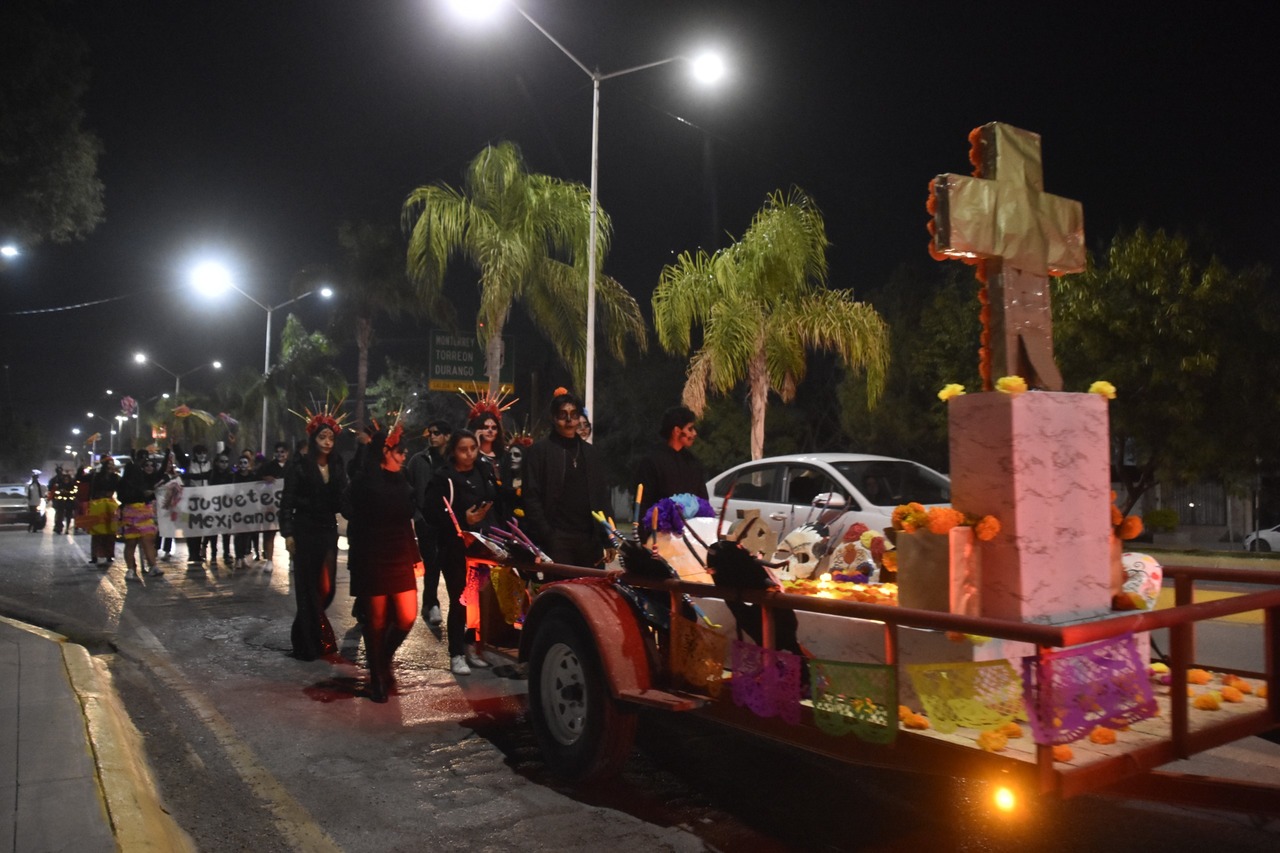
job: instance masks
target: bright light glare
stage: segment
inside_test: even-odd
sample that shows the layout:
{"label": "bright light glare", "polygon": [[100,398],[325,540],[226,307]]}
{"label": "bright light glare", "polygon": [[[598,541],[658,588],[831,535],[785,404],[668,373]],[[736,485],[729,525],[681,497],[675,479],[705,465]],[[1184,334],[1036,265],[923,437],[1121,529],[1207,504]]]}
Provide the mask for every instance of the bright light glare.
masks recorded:
{"label": "bright light glare", "polygon": [[726,68],[723,58],[718,53],[710,52],[705,52],[692,59],[694,77],[700,82],[708,84],[720,81],[726,75]]}
{"label": "bright light glare", "polygon": [[143,364],[147,362],[147,356],[141,352],[137,352],[134,356],[134,361],[139,364]]}
{"label": "bright light glare", "polygon": [[206,296],[215,296],[219,295],[231,287],[231,277],[227,269],[220,264],[212,262],[204,262],[195,267],[191,274],[191,280],[196,289]]}
{"label": "bright light glare", "polygon": [[77,428],[72,428],[71,432],[76,435],[79,435],[81,432],[80,428],[76,427]]}
{"label": "bright light glare", "polygon": [[456,16],[461,18],[474,21],[484,21],[494,18],[506,0],[449,0],[448,5]]}
{"label": "bright light glare", "polygon": [[994,804],[999,811],[1007,813],[1012,812],[1016,806],[1016,796],[1012,790],[1008,787],[1000,786],[995,791],[993,796]]}
{"label": "bright light glare", "polygon": [[326,286],[321,288],[319,292],[322,298],[326,298],[327,299],[332,297],[334,292],[331,288]]}
{"label": "bright light glare", "polygon": [[212,362],[212,367],[215,369],[222,369],[222,362],[216,360]]}
{"label": "bright light glare", "polygon": [[12,258],[17,257],[20,253],[17,247],[11,244],[7,244],[0,248],[0,255],[6,258]]}
{"label": "bright light glare", "polygon": [[171,395],[169,393],[165,392],[160,396],[164,399],[169,399]]}

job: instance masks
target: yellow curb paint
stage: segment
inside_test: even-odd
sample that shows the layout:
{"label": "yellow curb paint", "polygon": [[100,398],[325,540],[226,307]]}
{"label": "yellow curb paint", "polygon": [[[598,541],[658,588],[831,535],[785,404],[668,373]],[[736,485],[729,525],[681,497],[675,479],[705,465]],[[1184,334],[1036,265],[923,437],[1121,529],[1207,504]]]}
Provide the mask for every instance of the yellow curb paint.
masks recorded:
{"label": "yellow curb paint", "polygon": [[[1261,625],[1263,621],[1263,612],[1259,610],[1220,617],[1209,621],[1229,622]],[[1241,593],[1196,589],[1193,595],[1194,603],[1206,602],[1236,597]],[[1175,593],[1172,588],[1162,588],[1155,609],[1168,609],[1174,607]]]}

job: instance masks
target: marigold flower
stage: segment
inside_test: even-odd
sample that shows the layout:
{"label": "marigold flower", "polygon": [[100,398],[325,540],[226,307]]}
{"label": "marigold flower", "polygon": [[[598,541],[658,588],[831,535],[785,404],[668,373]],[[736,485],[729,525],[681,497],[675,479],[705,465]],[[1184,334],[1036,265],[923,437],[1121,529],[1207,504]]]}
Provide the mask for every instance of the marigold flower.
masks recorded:
{"label": "marigold flower", "polygon": [[1073,751],[1069,745],[1062,744],[1052,746],[1052,753],[1054,761],[1061,762],[1067,762],[1072,760],[1073,756]]}
{"label": "marigold flower", "polygon": [[924,506],[916,502],[897,506],[892,515],[891,520],[894,528],[910,533],[927,524],[927,512]]}
{"label": "marigold flower", "polygon": [[1210,692],[1206,692],[1195,696],[1193,703],[1193,707],[1200,710],[1219,710],[1221,706],[1221,700],[1217,694]]}
{"label": "marigold flower", "polygon": [[1017,722],[1009,721],[997,729],[997,730],[1009,739],[1017,739],[1023,737],[1023,731],[1021,727]]}
{"label": "marigold flower", "polygon": [[937,534],[945,534],[955,527],[964,523],[964,515],[957,510],[947,507],[935,507],[927,511],[926,523],[930,532]]}
{"label": "marigold flower", "polygon": [[1243,693],[1237,687],[1231,686],[1224,686],[1220,692],[1223,699],[1228,702],[1237,703],[1243,702]]}
{"label": "marigold flower", "polygon": [[1002,377],[996,381],[996,391],[1014,396],[1026,392],[1028,387],[1024,379],[1019,376],[1014,375]]}
{"label": "marigold flower", "polygon": [[906,729],[926,730],[930,727],[927,719],[919,714],[912,714],[901,719],[902,724]]}
{"label": "marigold flower", "polygon": [[1256,691],[1256,696],[1261,699],[1267,698],[1268,694],[1268,687],[1266,683],[1259,685]]}
{"label": "marigold flower", "polygon": [[1002,528],[998,519],[990,515],[985,516],[974,525],[975,534],[980,541],[990,541],[998,535]]}
{"label": "marigold flower", "polygon": [[1089,388],[1089,393],[1099,394],[1110,400],[1116,399],[1116,387],[1111,383],[1103,380],[1099,380],[1092,383]]}
{"label": "marigold flower", "polygon": [[1112,505],[1110,508],[1111,522],[1111,526],[1118,528],[1122,523],[1124,519],[1123,513],[1121,511],[1117,506]]}
{"label": "marigold flower", "polygon": [[1125,516],[1123,521],[1116,530],[1116,534],[1119,539],[1128,540],[1135,538],[1143,532],[1143,523],[1141,518],[1135,515]]}
{"label": "marigold flower", "polygon": [[1101,726],[1096,726],[1089,735],[1089,740],[1093,743],[1103,745],[1116,743],[1117,737],[1114,730]]}
{"label": "marigold flower", "polygon": [[1006,735],[997,730],[984,731],[978,736],[977,741],[979,747],[988,752],[994,752],[1003,751],[1007,746],[1008,739]]}
{"label": "marigold flower", "polygon": [[1186,679],[1189,684],[1202,685],[1210,684],[1211,676],[1209,672],[1203,669],[1194,668],[1187,671]]}
{"label": "marigold flower", "polygon": [[956,383],[949,383],[940,390],[937,395],[938,399],[944,402],[948,401],[953,398],[959,396],[964,395],[966,392],[963,385]]}

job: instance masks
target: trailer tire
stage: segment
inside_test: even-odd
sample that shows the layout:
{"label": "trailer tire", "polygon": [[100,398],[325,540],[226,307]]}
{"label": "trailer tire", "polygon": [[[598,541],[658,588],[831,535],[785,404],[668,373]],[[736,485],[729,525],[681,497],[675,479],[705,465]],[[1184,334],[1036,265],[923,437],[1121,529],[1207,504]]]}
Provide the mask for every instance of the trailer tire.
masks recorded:
{"label": "trailer tire", "polygon": [[536,738],[550,770],[556,775],[574,782],[586,782],[616,774],[624,764],[634,743],[637,715],[610,695],[604,672],[590,633],[569,612],[550,613],[535,635],[531,651],[528,683],[530,716]]}

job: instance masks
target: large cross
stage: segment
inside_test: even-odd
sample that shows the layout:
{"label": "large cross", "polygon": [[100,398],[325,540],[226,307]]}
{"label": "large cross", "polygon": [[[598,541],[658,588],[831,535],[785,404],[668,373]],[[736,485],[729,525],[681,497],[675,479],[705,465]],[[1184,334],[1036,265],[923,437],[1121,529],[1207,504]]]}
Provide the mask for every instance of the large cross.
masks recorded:
{"label": "large cross", "polygon": [[952,258],[985,259],[991,306],[990,340],[992,364],[1006,375],[1021,375],[1031,387],[1062,391],[1062,379],[1054,360],[1048,277],[1078,272],[1085,268],[1083,216],[1081,203],[1044,192],[1039,135],[994,121],[978,129],[974,143],[978,178],[945,173],[935,178],[934,252]]}

